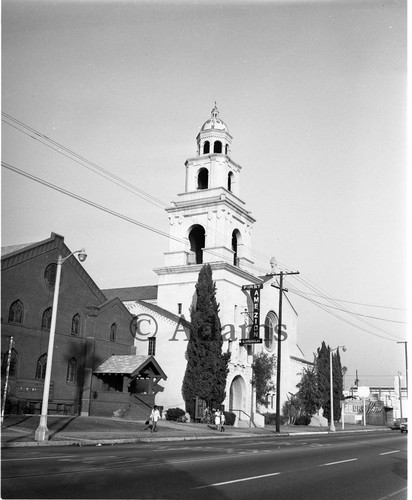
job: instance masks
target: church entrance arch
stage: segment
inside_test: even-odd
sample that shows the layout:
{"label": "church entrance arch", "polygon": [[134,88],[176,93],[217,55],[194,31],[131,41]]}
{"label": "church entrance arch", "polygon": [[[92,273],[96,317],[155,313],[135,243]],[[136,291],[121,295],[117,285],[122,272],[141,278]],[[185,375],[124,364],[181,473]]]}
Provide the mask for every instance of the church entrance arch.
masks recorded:
{"label": "church entrance arch", "polygon": [[229,403],[229,410],[241,410],[246,412],[246,384],[242,376],[238,375],[233,378],[230,388]]}

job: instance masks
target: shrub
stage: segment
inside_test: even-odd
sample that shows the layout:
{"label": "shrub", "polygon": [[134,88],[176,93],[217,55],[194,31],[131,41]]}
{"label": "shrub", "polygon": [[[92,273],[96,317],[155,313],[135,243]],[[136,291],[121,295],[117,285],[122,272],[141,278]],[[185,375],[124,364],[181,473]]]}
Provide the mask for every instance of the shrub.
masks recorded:
{"label": "shrub", "polygon": [[294,425],[306,425],[306,426],[310,424],[311,418],[311,417],[304,415],[298,417],[297,418]]}
{"label": "shrub", "polygon": [[236,414],[232,412],[224,411],[225,421],[225,426],[233,426],[235,422],[236,416]]}
{"label": "shrub", "polygon": [[176,421],[181,422],[186,422],[185,411],[180,408],[169,408],[166,413],[166,420]]}
{"label": "shrub", "polygon": [[[265,425],[275,425],[276,423],[276,413],[265,413],[264,416]],[[282,425],[285,423],[285,417],[281,415],[280,416],[279,422],[281,426]]]}

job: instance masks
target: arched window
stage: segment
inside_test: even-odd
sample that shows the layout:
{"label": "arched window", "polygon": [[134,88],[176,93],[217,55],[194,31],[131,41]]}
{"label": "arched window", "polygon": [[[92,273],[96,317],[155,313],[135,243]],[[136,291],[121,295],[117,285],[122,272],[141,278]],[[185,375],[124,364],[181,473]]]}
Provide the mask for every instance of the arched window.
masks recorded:
{"label": "arched window", "polygon": [[227,189],[230,191],[232,191],[233,173],[234,172],[229,172],[228,176],[228,180]]}
{"label": "arched window", "polygon": [[110,332],[110,341],[116,341],[117,326],[116,323],[114,323],[111,325]]}
{"label": "arched window", "polygon": [[[18,356],[17,352],[13,347],[12,349],[10,358],[9,377],[15,377],[17,376],[18,368]],[[2,376],[5,376],[7,371],[7,366],[9,357],[9,353],[8,351],[3,355],[1,371]]]}
{"label": "arched window", "polygon": [[51,325],[52,311],[52,307],[48,307],[44,312],[42,318],[41,328],[43,329],[50,330]]}
{"label": "arched window", "polygon": [[39,357],[39,358],[37,362],[36,373],[35,378],[39,380],[44,380],[45,378],[46,369],[47,361],[47,353],[46,353]]}
{"label": "arched window", "polygon": [[225,146],[225,154],[227,155],[229,151],[229,146],[227,143]]}
{"label": "arched window", "polygon": [[214,153],[222,153],[222,142],[220,141],[215,141],[214,144]]}
{"label": "arched window", "polygon": [[8,319],[9,323],[13,323],[22,324],[23,322],[23,318],[24,308],[22,302],[19,300],[17,300],[11,304],[9,311],[9,317]]}
{"label": "arched window", "polygon": [[209,173],[207,169],[205,168],[203,168],[199,170],[198,175],[198,184],[197,188],[200,189],[207,189],[208,187],[208,183]]}
{"label": "arched window", "polygon": [[54,287],[56,279],[57,265],[53,263],[47,266],[45,270],[44,277],[46,284],[50,286],[50,287]]}
{"label": "arched window", "polygon": [[203,154],[208,154],[210,151],[210,143],[209,141],[205,141],[203,147]]}
{"label": "arched window", "polygon": [[80,333],[80,318],[79,314],[75,314],[72,319],[71,334],[74,335],[79,335]]}
{"label": "arched window", "polygon": [[76,382],[77,374],[77,362],[75,358],[71,358],[68,364],[67,368],[66,383],[74,383]]}
{"label": "arched window", "polygon": [[240,237],[240,233],[237,229],[232,232],[232,243],[233,259],[233,263],[234,267],[239,265],[238,252],[238,242]]}
{"label": "arched window", "polygon": [[203,249],[205,245],[205,231],[203,227],[199,225],[195,225],[189,233],[190,249],[193,254],[194,252],[196,264],[203,264]]}
{"label": "arched window", "polygon": [[264,341],[266,349],[273,352],[276,346],[276,328],[278,323],[278,319],[276,314],[271,310],[267,315],[265,319],[265,339]]}

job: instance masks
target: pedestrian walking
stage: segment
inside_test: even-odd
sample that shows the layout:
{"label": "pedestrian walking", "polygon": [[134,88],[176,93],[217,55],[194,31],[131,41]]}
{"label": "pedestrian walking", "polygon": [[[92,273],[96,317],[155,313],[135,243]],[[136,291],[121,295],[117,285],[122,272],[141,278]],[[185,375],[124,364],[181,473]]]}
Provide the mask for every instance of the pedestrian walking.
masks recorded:
{"label": "pedestrian walking", "polygon": [[150,418],[152,426],[151,430],[152,434],[153,432],[157,432],[157,423],[160,418],[161,418],[160,413],[156,405],[154,405],[149,418]]}
{"label": "pedestrian walking", "polygon": [[220,411],[217,409],[216,409],[214,414],[215,416],[215,422],[216,428],[219,432],[220,430]]}
{"label": "pedestrian walking", "polygon": [[220,414],[220,431],[223,432],[225,431],[224,425],[225,423],[225,416],[223,411],[221,411]]}

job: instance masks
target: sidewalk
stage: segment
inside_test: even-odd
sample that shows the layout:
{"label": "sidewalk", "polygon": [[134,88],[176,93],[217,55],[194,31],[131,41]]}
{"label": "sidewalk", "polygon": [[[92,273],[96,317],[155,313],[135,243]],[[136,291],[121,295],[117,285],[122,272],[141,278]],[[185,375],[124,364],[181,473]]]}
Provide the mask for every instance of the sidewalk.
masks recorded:
{"label": "sidewalk", "polygon": [[[111,418],[66,416],[62,417],[50,416],[47,423],[50,434],[49,440],[41,443],[35,441],[34,436],[39,423],[40,416],[24,415],[19,416],[11,415],[5,417],[1,432],[1,448],[18,447],[49,446],[64,446],[77,445],[81,446],[122,444],[157,441],[172,441],[252,437],[256,436],[281,437],[298,434],[305,435],[316,433],[328,433],[329,429],[325,427],[293,426],[281,426],[280,433],[276,433],[275,426],[271,425],[264,428],[241,428],[225,426],[225,432],[218,433],[213,426],[199,423],[183,423],[161,420],[158,425],[158,432],[152,434],[143,421],[131,421]],[[338,423],[335,432],[380,431],[389,430],[389,427],[346,425],[344,431]]]}

